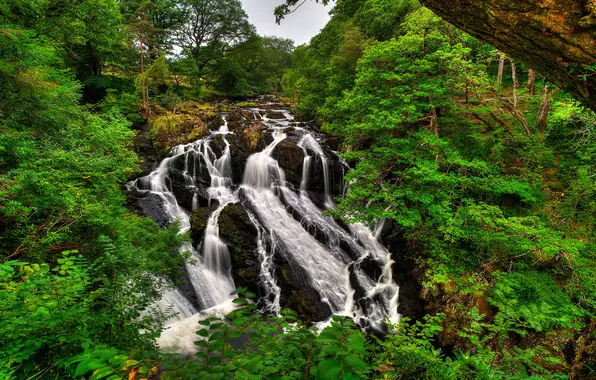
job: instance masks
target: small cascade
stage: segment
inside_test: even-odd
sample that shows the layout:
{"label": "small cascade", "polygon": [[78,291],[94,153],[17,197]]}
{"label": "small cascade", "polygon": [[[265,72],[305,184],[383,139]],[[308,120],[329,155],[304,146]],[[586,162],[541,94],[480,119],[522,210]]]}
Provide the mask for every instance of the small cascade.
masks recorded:
{"label": "small cascade", "polygon": [[[181,157],[184,164],[183,174],[185,185],[191,190],[196,188],[195,162],[204,162],[211,177],[211,187],[207,190],[212,198],[225,205],[233,200],[231,188],[231,159],[228,142],[225,137],[227,133],[227,123],[224,117],[224,127],[207,137],[186,145],[181,145],[173,148],[169,157],[163,160],[157,170],[128,184],[129,191],[149,191],[163,200],[162,206],[170,222],[177,220],[180,224],[180,233],[190,230],[190,212],[198,207],[198,195],[194,193],[192,199],[192,210],[185,210],[179,206],[171,187],[170,171],[175,168],[175,164]],[[181,250],[192,254],[195,263],[186,263],[186,270],[201,308],[209,308],[231,299],[230,293],[235,289],[229,271],[229,254],[225,245],[218,238],[217,214],[213,214],[207,226],[202,257],[192,245],[186,243]],[[175,289],[166,293],[156,305],[166,312],[172,310],[180,315],[188,317],[188,313],[194,314],[197,310]],[[210,146],[210,141],[218,135],[222,135],[226,148],[221,157],[216,158]]]}
{"label": "small cascade", "polygon": [[308,181],[309,181],[312,157],[308,155],[307,151],[303,147],[304,155],[305,155],[303,163],[303,173],[301,181],[300,188],[301,194],[305,193],[308,187]]}
{"label": "small cascade", "polygon": [[[173,148],[169,157],[163,160],[154,172],[128,184],[129,190],[157,196],[169,221],[179,220],[182,232],[190,230],[190,214],[194,210],[216,204],[209,212],[202,239],[181,248],[194,256],[194,263],[185,265],[199,308],[193,306],[177,288],[166,292],[157,305],[163,310],[177,313],[158,342],[164,351],[192,353],[195,347],[192,343],[200,318],[229,309],[235,288],[230,251],[238,261],[238,247],[229,247],[220,236],[220,220],[227,206],[241,205],[254,229],[254,249],[248,259],[257,262],[254,282],[258,282],[259,307],[262,312],[278,313],[282,306],[290,275],[294,292],[303,290],[310,298],[303,300],[322,310],[321,327],[329,313],[343,315],[372,324],[386,319],[395,323],[399,322],[398,305],[399,288],[393,280],[391,254],[377,241],[383,226],[382,220],[372,230],[361,224],[346,226],[323,213],[326,209],[335,208],[332,175],[338,176],[338,165],[343,166],[327,147],[321,147],[321,137],[304,125],[293,121],[293,116],[285,110],[272,111],[286,119],[266,118],[270,111],[255,108],[247,110],[267,128],[262,134],[271,140],[267,146],[246,158],[241,184],[233,183],[232,162],[238,158],[232,154],[232,144],[238,144],[237,136],[229,131],[227,116],[222,116],[223,125],[208,135],[191,143]],[[286,174],[277,160],[279,150],[292,145],[302,150],[304,160],[286,173],[292,183],[286,182]],[[313,174],[322,173],[321,184],[314,183]],[[184,202],[176,196],[184,198],[181,187],[190,194]],[[302,167],[301,177],[294,173]],[[310,199],[316,187],[316,196]]]}
{"label": "small cascade", "polygon": [[[257,239],[257,244],[259,256],[261,260],[261,270],[259,276],[264,293],[261,296],[261,302],[264,304],[263,311],[275,314],[279,313],[281,308],[280,303],[280,297],[281,289],[277,284],[274,273],[273,254],[277,248],[275,246],[271,241],[266,232],[257,219],[251,212],[247,212],[251,221],[256,227],[258,232]],[[270,250],[267,250],[267,242],[270,246]]]}
{"label": "small cascade", "polygon": [[251,155],[248,160],[246,166],[243,179],[243,184],[251,186],[255,188],[269,188],[274,184],[281,184],[285,182],[285,178],[283,170],[280,168],[277,161],[271,157],[271,155],[276,146],[287,137],[284,133],[277,129],[273,134],[274,140],[270,145],[261,152]]}
{"label": "small cascade", "polygon": [[302,148],[306,151],[306,148],[310,149],[316,153],[321,159],[323,172],[324,186],[325,206],[328,208],[333,208],[335,205],[331,191],[330,183],[329,166],[328,159],[319,143],[315,139],[312,134],[308,133],[307,132],[297,145]]}

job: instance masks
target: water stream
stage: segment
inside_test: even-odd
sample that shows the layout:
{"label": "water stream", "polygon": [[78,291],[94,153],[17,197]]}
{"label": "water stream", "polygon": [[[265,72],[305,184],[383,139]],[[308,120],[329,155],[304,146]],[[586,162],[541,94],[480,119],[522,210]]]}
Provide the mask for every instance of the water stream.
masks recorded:
{"label": "water stream", "polygon": [[[208,135],[189,144],[175,147],[154,172],[127,185],[131,191],[148,192],[160,198],[169,221],[179,220],[182,232],[190,230],[190,212],[200,206],[198,192],[201,188],[208,194],[209,204],[217,205],[209,216],[202,241],[197,246],[187,245],[181,249],[192,252],[195,262],[185,266],[199,306],[195,308],[177,288],[166,292],[156,306],[178,314],[168,322],[169,326],[158,342],[164,351],[192,352],[197,337],[187,332],[196,330],[198,320],[206,315],[229,310],[234,289],[229,248],[220,238],[219,218],[226,205],[242,204],[257,233],[254,237],[260,262],[259,282],[262,311],[276,313],[280,310],[283,290],[278,283],[276,260],[283,260],[318,294],[321,303],[327,305],[332,313],[373,322],[387,319],[394,323],[398,322],[398,287],[393,280],[391,254],[377,241],[382,222],[373,231],[360,223],[346,227],[322,213],[325,209],[334,207],[330,162],[339,159],[322,147],[317,133],[295,123],[291,114],[284,110],[279,111],[285,119],[267,119],[265,110],[254,109],[249,110],[267,129],[263,132],[271,141],[265,148],[249,156],[244,167],[242,183],[234,184],[232,178],[232,156],[228,139],[231,133],[225,118],[222,126]],[[303,151],[302,178],[296,188],[286,180],[286,174],[272,154],[291,132],[302,134],[296,144]],[[174,193],[172,173],[179,169],[182,173],[185,187],[189,194],[194,194],[189,208],[185,209]],[[318,208],[309,194],[315,169],[322,171],[324,209]]]}

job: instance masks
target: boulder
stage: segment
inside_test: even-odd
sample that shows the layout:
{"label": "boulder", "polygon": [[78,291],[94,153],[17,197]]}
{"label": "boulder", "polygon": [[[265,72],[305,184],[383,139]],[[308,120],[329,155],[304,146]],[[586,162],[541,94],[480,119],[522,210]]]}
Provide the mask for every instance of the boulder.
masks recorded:
{"label": "boulder", "polygon": [[300,266],[290,264],[282,258],[283,255],[276,254],[274,260],[277,264],[277,268],[275,272],[277,283],[281,290],[280,299],[281,306],[296,311],[303,322],[308,325],[315,322],[327,320],[332,315],[332,311],[328,304],[321,301],[320,294],[314,289],[309,281],[310,277]]}
{"label": "boulder", "polygon": [[279,166],[284,170],[286,176],[286,180],[292,184],[297,189],[299,189],[302,178],[303,164],[304,154],[302,149],[294,142],[287,140],[282,140],[275,148],[271,156],[278,161]]}
{"label": "boulder", "polygon": [[167,228],[172,219],[165,211],[165,202],[161,194],[146,192],[137,192],[137,195],[130,193],[133,196],[129,196],[129,206],[131,210],[137,214],[147,216],[151,218],[163,228]]}
{"label": "boulder", "polygon": [[286,116],[281,112],[280,111],[268,110],[265,115],[266,118],[271,119],[279,120],[282,119],[286,119]]}
{"label": "boulder", "polygon": [[190,232],[193,243],[196,246],[200,244],[203,238],[204,233],[207,226],[210,215],[217,209],[216,205],[211,207],[202,207],[195,209],[192,213],[190,220]]}
{"label": "boulder", "polygon": [[247,213],[242,204],[229,204],[221,212],[219,218],[219,228],[220,238],[228,247],[232,264],[232,274],[237,286],[245,286],[254,291],[258,290],[261,261],[258,250],[257,240],[258,232],[255,226],[251,221]]}

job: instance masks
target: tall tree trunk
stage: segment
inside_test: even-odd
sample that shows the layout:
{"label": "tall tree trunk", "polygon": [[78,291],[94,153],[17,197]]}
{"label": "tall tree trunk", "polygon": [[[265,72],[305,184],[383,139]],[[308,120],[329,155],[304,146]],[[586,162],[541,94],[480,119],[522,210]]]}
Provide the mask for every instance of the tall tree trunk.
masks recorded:
{"label": "tall tree trunk", "polygon": [[432,130],[436,137],[439,137],[438,124],[438,117],[437,113],[436,108],[433,104],[433,98],[432,94],[429,94],[429,103],[431,107],[430,125],[430,129]]}
{"label": "tall tree trunk", "polygon": [[560,91],[560,89],[549,91],[550,86],[544,82],[542,89],[542,100],[538,116],[536,122],[536,127],[539,131],[540,135],[544,135],[548,122],[548,116],[550,111],[552,99],[556,93]]}
{"label": "tall tree trunk", "polygon": [[532,69],[530,68],[528,72],[528,79],[527,86],[529,93],[531,96],[535,95],[535,94],[536,72]]}
{"label": "tall tree trunk", "polygon": [[143,40],[143,34],[142,31],[139,35],[139,41],[140,65],[141,81],[142,103],[143,111],[145,116],[147,115],[147,111],[148,95],[146,91],[146,82],[144,76],[144,63]]}
{"label": "tall tree trunk", "polygon": [[513,59],[510,60],[512,72],[513,88],[513,106],[515,110],[517,110],[519,102],[519,96],[518,92],[519,86],[519,82],[517,76],[517,70],[516,65]]}
{"label": "tall tree trunk", "polygon": [[497,77],[497,87],[500,88],[502,87],[502,83],[504,70],[505,54],[501,52],[499,60],[498,72]]}

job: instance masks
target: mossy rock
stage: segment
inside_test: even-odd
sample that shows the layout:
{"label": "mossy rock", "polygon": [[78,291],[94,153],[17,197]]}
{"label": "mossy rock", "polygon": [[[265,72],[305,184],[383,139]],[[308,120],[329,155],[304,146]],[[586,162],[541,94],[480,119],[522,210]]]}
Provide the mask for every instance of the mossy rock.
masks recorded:
{"label": "mossy rock", "polygon": [[257,241],[258,232],[247,213],[242,204],[229,204],[221,212],[218,220],[220,237],[223,242],[228,246],[232,264],[232,271],[233,277],[237,286],[246,286],[253,290],[257,290],[259,279],[261,261],[259,255]]}
{"label": "mossy rock", "polygon": [[205,230],[207,226],[210,215],[216,210],[215,206],[211,207],[204,207],[195,209],[192,213],[190,220],[191,229],[190,230],[192,240],[195,245],[201,243]]}
{"label": "mossy rock", "polygon": [[185,144],[207,135],[209,131],[206,124],[197,115],[167,113],[167,114],[152,119],[150,123],[151,127],[150,131],[150,135],[159,154],[162,158],[166,156],[171,148],[181,144]]}

